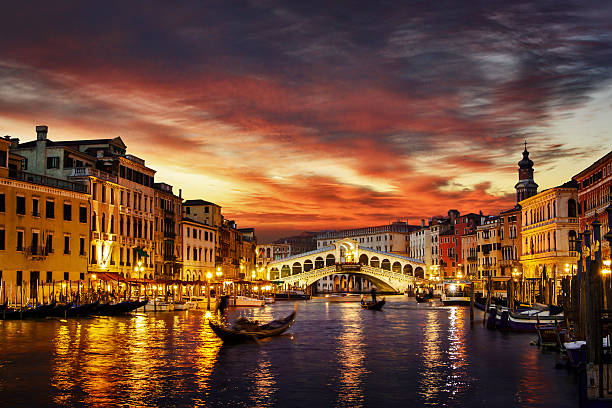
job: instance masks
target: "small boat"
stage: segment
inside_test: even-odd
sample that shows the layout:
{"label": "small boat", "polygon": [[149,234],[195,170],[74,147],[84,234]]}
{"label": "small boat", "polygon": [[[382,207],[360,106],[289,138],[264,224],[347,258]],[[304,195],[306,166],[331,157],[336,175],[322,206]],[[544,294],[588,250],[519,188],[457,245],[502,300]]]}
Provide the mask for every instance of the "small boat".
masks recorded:
{"label": "small boat", "polygon": [[376,301],[362,301],[361,306],[363,309],[370,310],[381,310],[386,302],[384,297],[382,300]]}
{"label": "small boat", "polygon": [[203,296],[192,296],[187,299],[186,305],[187,304],[188,309],[206,309],[207,305],[207,298]]}
{"label": "small boat", "polygon": [[536,325],[547,324],[554,324],[563,322],[565,319],[563,313],[555,313],[559,309],[551,309],[547,308],[543,309],[535,309],[531,308],[517,312],[509,312],[508,322],[511,330],[516,331],[525,331],[536,332],[537,328]]}
{"label": "small boat", "polygon": [[187,302],[185,301],[177,301],[173,303],[175,312],[176,311],[180,311],[187,310],[188,308]]}
{"label": "small boat", "polygon": [[288,330],[295,320],[297,311],[297,304],[296,307],[290,315],[282,319],[275,320],[265,324],[260,325],[255,322],[247,321],[239,321],[231,327],[227,327],[209,320],[209,325],[215,334],[225,342],[257,341],[260,339],[279,335]]}
{"label": "small boat", "polygon": [[311,296],[307,294],[304,290],[295,290],[281,291],[274,294],[275,301],[276,300],[310,300]]}
{"label": "small boat", "polygon": [[259,307],[265,305],[265,300],[244,296],[235,296],[230,298],[230,306],[243,307]]}
{"label": "small boat", "polygon": [[274,304],[275,302],[275,298],[273,297],[264,297],[265,304]]}
{"label": "small boat", "polygon": [[326,295],[326,301],[329,302],[360,302],[361,300],[361,295],[357,294],[350,294],[345,293],[341,294],[336,294]]}
{"label": "small boat", "polygon": [[553,324],[536,324],[536,328],[538,335],[538,345],[543,348],[548,348],[561,349],[563,346],[567,332],[563,325],[558,324],[556,322]]}
{"label": "small boat", "polygon": [[443,282],[443,292],[441,296],[441,300],[444,305],[470,305],[470,296],[469,287],[472,282],[466,281],[458,281],[448,280]]}
{"label": "small boat", "polygon": [[578,367],[586,362],[586,341],[575,341],[569,342],[562,343],[567,353],[568,361],[571,367],[577,368]]}
{"label": "small boat", "polygon": [[415,295],[415,299],[417,303],[422,303],[429,302],[433,300],[433,293],[426,293],[424,294],[417,294]]}

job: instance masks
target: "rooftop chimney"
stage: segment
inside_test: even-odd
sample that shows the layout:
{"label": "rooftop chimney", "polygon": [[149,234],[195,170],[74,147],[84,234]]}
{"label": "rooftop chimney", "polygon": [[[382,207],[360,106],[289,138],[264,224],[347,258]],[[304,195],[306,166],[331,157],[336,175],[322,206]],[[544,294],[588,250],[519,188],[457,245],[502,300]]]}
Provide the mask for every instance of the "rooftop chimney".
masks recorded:
{"label": "rooftop chimney", "polygon": [[36,126],[37,140],[38,141],[46,140],[47,139],[48,127],[45,125],[38,125],[40,126]]}

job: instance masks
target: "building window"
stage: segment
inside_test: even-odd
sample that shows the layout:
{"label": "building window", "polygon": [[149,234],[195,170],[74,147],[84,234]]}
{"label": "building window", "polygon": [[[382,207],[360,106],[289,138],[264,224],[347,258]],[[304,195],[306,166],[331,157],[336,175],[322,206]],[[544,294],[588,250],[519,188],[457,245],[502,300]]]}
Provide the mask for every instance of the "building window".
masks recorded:
{"label": "building window", "polygon": [[[46,245],[46,253],[48,254],[53,253],[53,236],[52,234],[48,234],[47,236]],[[33,240],[33,247],[35,246],[34,239]]]}
{"label": "building window", "polygon": [[53,156],[51,157],[47,157],[47,169],[50,169],[59,168],[59,157],[57,156]]}
{"label": "building window", "polygon": [[46,274],[46,281],[47,283],[51,283],[52,281],[52,271],[47,271]]}
{"label": "building window", "polygon": [[120,205],[124,205],[124,191],[121,191],[120,194]]}
{"label": "building window", "polygon": [[186,214],[190,214],[190,207],[186,207]]}
{"label": "building window", "polygon": [[79,222],[82,223],[86,223],[87,221],[87,208],[84,206],[80,206],[79,209]]}
{"label": "building window", "polygon": [[92,198],[93,200],[97,200],[97,187],[96,183],[92,183],[91,186],[91,190]]}
{"label": "building window", "polygon": [[64,219],[66,221],[71,221],[72,219],[72,214],[71,210],[72,208],[71,203],[64,203],[63,207]]}
{"label": "building window", "polygon": [[79,240],[79,255],[84,256],[85,256],[85,239],[84,237],[80,237]]}
{"label": "building window", "polygon": [[0,167],[7,167],[7,152],[6,150],[2,150],[1,152],[0,150]]}
{"label": "building window", "polygon": [[110,194],[110,204],[114,205],[114,191],[111,187],[109,190]]}
{"label": "building window", "polygon": [[35,217],[40,217],[39,199],[37,198],[33,198],[32,201],[32,215]]}
{"label": "building window", "polygon": [[0,212],[5,212],[6,208],[5,203],[5,195],[4,193],[0,193]]}
{"label": "building window", "polygon": [[25,215],[26,209],[25,210],[26,206],[25,197],[23,196],[17,196],[16,199],[16,214],[19,215]]}
{"label": "building window", "polygon": [[64,272],[64,280],[67,281],[69,280],[69,272]]}
{"label": "building window", "polygon": [[104,203],[106,202],[106,187],[105,185],[101,185],[101,202]]}
{"label": "building window", "polygon": [[85,273],[83,272],[82,271],[79,275],[79,279],[82,281],[85,280]]}
{"label": "building window", "polygon": [[6,240],[5,235],[5,231],[4,229],[0,229],[0,250],[5,250]]}
{"label": "building window", "polygon": [[66,235],[64,237],[64,254],[70,254],[70,236]]}
{"label": "building window", "polygon": [[92,244],[91,249],[91,264],[97,264],[96,255],[95,245]]}
{"label": "building window", "polygon": [[22,286],[22,283],[23,275],[22,271],[16,271],[16,286]]}
{"label": "building window", "polygon": [[50,218],[51,219],[55,218],[54,215],[54,201],[50,200],[47,200],[46,203],[46,218]]}
{"label": "building window", "polygon": [[91,224],[91,230],[93,231],[97,231],[97,215],[95,211],[94,211],[92,215]]}
{"label": "building window", "polygon": [[23,231],[17,231],[17,235],[16,250],[19,251],[23,251],[24,233]]}

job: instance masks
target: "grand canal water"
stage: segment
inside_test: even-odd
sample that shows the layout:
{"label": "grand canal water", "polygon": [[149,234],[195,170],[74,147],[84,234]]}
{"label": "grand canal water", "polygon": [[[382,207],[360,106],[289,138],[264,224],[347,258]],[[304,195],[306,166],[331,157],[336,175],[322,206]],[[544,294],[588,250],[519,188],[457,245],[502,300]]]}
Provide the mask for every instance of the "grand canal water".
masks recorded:
{"label": "grand canal water", "polygon": [[[470,326],[468,309],[463,307],[435,307],[415,304],[414,299],[399,296],[390,298],[383,312],[361,310],[358,303],[332,304],[317,300],[299,303],[298,320],[287,335],[257,344],[223,346],[210,330],[201,311],[134,315],[130,317],[37,321],[0,321],[0,406],[102,406],[361,407],[431,406],[454,407],[578,407],[576,375],[563,369],[554,369],[558,356],[553,353],[546,354],[528,344],[535,336],[490,332],[478,324]],[[257,310],[245,309],[239,312],[263,320],[287,315],[294,305],[280,302]]]}

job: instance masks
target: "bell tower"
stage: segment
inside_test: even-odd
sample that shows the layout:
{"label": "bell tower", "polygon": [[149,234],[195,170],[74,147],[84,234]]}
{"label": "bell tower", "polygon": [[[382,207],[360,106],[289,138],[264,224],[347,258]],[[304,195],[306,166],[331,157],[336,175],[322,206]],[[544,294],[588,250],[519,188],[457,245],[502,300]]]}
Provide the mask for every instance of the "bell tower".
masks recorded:
{"label": "bell tower", "polygon": [[538,185],[534,181],[533,176],[534,172],[533,167],[533,161],[529,159],[529,153],[527,149],[527,143],[525,140],[525,146],[522,160],[518,162],[519,167],[518,172],[519,176],[519,180],[515,187],[517,194],[517,203],[522,200],[528,198],[537,194]]}

